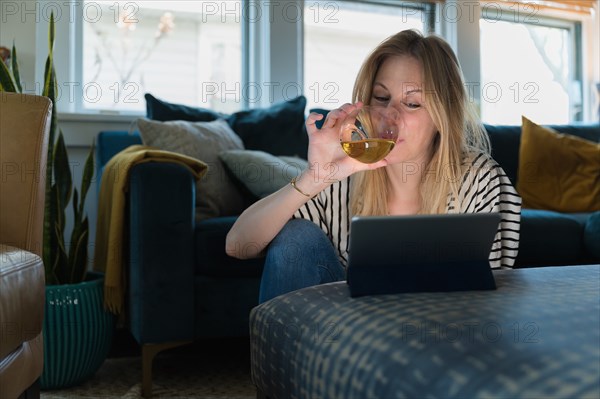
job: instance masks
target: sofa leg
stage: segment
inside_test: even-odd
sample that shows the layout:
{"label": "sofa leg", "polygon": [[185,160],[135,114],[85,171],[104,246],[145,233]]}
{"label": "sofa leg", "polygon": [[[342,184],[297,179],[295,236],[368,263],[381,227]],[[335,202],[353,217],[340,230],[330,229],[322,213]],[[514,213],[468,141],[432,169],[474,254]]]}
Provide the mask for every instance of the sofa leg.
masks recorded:
{"label": "sofa leg", "polygon": [[38,378],[27,390],[26,390],[20,395],[18,399],[39,399],[40,397],[40,382]]}
{"label": "sofa leg", "polygon": [[159,352],[191,343],[193,341],[179,341],[175,342],[171,342],[156,344],[142,344],[142,398],[150,398],[152,395],[152,366],[154,358]]}

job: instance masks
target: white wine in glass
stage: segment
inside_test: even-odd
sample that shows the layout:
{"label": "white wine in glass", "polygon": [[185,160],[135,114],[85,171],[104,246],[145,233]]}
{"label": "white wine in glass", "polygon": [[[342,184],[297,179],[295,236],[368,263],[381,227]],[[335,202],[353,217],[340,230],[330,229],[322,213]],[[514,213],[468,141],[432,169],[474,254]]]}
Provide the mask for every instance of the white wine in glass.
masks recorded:
{"label": "white wine in glass", "polygon": [[394,147],[398,136],[398,125],[399,113],[394,108],[377,106],[364,106],[350,115],[342,124],[340,132],[340,140],[343,150],[351,157],[363,163],[375,163],[385,158]]}

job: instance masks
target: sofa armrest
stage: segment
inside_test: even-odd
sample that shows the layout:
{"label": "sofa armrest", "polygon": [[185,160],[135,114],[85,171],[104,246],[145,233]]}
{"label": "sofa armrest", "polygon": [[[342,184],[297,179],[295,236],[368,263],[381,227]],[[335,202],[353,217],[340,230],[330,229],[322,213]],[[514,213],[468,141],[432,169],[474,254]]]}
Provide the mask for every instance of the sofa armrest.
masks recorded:
{"label": "sofa armrest", "polygon": [[194,244],[195,180],[191,173],[183,166],[175,163],[161,162],[150,162],[134,166],[130,172],[129,195],[129,244],[128,305],[129,313],[128,318],[132,334],[140,344],[147,343],[192,340],[194,335]]}

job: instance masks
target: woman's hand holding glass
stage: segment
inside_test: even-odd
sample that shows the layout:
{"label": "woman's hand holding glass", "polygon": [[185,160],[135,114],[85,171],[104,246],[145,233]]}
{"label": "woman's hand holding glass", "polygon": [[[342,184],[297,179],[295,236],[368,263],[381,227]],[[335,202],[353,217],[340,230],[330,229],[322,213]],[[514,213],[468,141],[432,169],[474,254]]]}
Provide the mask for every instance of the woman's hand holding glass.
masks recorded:
{"label": "woman's hand holding glass", "polygon": [[363,106],[350,113],[340,127],[340,142],[343,149],[347,155],[361,162],[369,164],[375,163],[385,158],[394,147],[398,136],[398,127],[399,115],[398,111],[391,107],[371,106]]}
{"label": "woman's hand holding glass", "polygon": [[[374,169],[387,165],[385,158],[396,142],[398,131],[398,112],[390,108],[363,106],[361,102],[356,104],[346,104],[339,108],[329,112],[320,129],[316,128],[316,122],[323,118],[322,114],[312,113],[307,117],[306,124],[309,137],[308,159],[314,183],[321,183],[320,190],[325,185],[345,178],[356,172],[369,169]],[[359,125],[363,128],[358,133]],[[352,136],[352,130],[357,132]],[[359,144],[352,144],[357,140]],[[377,156],[372,155],[377,152]]]}

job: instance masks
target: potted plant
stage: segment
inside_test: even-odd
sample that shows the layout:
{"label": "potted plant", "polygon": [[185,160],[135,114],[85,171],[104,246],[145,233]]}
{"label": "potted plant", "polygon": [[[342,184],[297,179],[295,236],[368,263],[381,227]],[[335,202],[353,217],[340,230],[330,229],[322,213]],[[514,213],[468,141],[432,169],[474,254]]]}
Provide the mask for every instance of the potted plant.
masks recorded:
{"label": "potted plant", "polygon": [[[85,200],[92,180],[94,167],[93,146],[86,160],[79,191],[73,185],[68,155],[62,133],[57,126],[57,112],[56,101],[57,83],[53,61],[54,29],[54,17],[52,13],[49,25],[49,52],[46,62],[42,95],[48,97],[53,103],[47,161],[43,245],[43,258],[46,280],[46,293],[45,316],[43,331],[44,339],[44,369],[41,378],[42,389],[49,389],[72,386],[92,376],[104,361],[110,347],[114,325],[114,316],[103,308],[103,274],[88,272],[88,251],[89,223],[84,211]],[[22,92],[16,48],[13,44],[9,62],[0,61],[0,91]],[[68,242],[65,238],[66,230],[66,208],[72,203],[73,225]]]}

